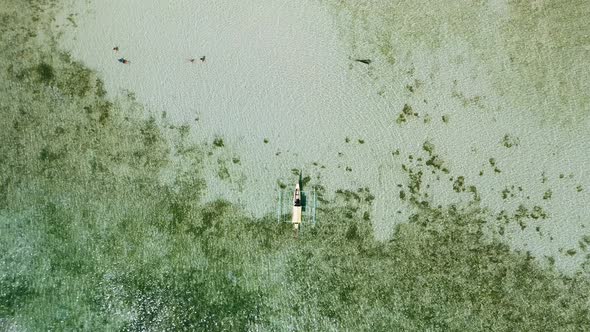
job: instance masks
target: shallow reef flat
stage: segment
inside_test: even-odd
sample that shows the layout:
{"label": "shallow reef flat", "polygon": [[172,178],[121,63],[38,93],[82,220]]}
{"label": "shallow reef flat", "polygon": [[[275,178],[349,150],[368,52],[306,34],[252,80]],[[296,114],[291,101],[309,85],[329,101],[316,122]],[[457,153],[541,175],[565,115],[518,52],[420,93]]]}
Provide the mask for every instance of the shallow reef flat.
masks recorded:
{"label": "shallow reef flat", "polygon": [[584,166],[590,161],[586,152],[590,146],[587,130],[590,126],[589,84],[590,80],[588,27],[584,19],[590,12],[590,5],[582,0],[561,4],[544,2],[506,1],[456,2],[452,4],[426,1],[328,1],[321,1],[332,9],[341,37],[349,46],[352,58],[372,58],[371,64],[362,67],[367,76],[371,77],[376,92],[391,104],[397,126],[390,126],[398,137],[393,150],[397,160],[380,174],[384,179],[396,177],[401,167],[420,172],[429,203],[434,206],[472,202],[488,211],[488,220],[496,222],[496,232],[515,248],[530,252],[538,258],[555,257],[561,270],[573,272],[587,258],[577,243],[589,232],[590,220],[585,211],[590,199],[587,189],[590,181]]}
{"label": "shallow reef flat", "polygon": [[[495,226],[493,232],[516,249],[528,252],[540,259],[553,259],[561,271],[572,273],[587,259],[584,253],[570,255],[590,225],[584,209],[590,201],[590,177],[582,166],[589,163],[588,110],[586,44],[583,33],[565,34],[561,31],[580,30],[587,6],[580,2],[564,5],[493,2],[447,4],[424,2],[272,2],[259,0],[235,4],[181,2],[163,9],[155,3],[128,2],[118,7],[109,2],[76,3],[60,13],[60,46],[100,74],[110,95],[134,95],[151,113],[160,128],[180,128],[189,141],[204,143],[210,148],[203,162],[203,176],[207,184],[206,202],[221,197],[244,208],[255,219],[276,211],[277,189],[297,179],[289,170],[296,169],[310,177],[309,188],[322,185],[330,197],[337,188],[349,190],[369,187],[374,197],[370,210],[375,236],[381,240],[390,239],[397,224],[405,222],[415,211],[406,201],[408,171],[420,175],[422,200],[431,206],[476,205],[488,213],[486,219]],[[209,60],[194,66],[184,59],[206,51]],[[132,66],[122,66],[115,61],[117,54],[132,59]],[[572,13],[570,22],[559,18],[564,12]],[[115,41],[121,47],[115,55],[111,49]]]}
{"label": "shallow reef flat", "polygon": [[[232,138],[214,131],[204,140],[186,122],[174,120],[172,107],[165,113],[142,101],[135,91],[112,91],[104,74],[63,50],[64,22],[72,29],[86,24],[61,2],[4,0],[0,13],[0,231],[0,330],[202,330],[213,331],[280,330],[350,330],[581,331],[590,325],[589,303],[590,285],[587,220],[578,208],[587,195],[585,175],[576,153],[584,141],[583,120],[549,122],[544,114],[522,106],[516,111],[489,106],[510,104],[491,85],[447,79],[426,78],[432,73],[419,66],[398,86],[397,76],[389,88],[400,89],[393,98],[382,86],[381,69],[407,68],[404,60],[437,52],[417,51],[407,58],[394,52],[390,59],[370,48],[350,57],[373,60],[369,63],[351,61],[351,77],[366,77],[362,89],[374,90],[380,104],[391,105],[390,129],[398,139],[387,142],[387,161],[381,145],[363,133],[341,137],[342,154],[384,157],[377,166],[375,182],[395,191],[383,193],[354,174],[364,166],[341,162],[341,172],[354,179],[345,187],[333,187],[329,181],[303,174],[306,185],[316,187],[319,203],[316,227],[304,227],[296,240],[289,224],[277,224],[274,212],[254,217],[247,205],[210,197],[211,176],[228,184],[228,189],[238,190],[252,180],[240,167],[249,161],[232,144]],[[376,1],[352,10],[342,1],[327,11],[357,20],[342,22],[375,22],[357,11],[378,9]],[[540,153],[530,147],[546,132],[554,146],[541,161],[533,158]],[[278,188],[295,180],[302,166],[285,162],[287,176],[271,179]],[[343,25],[341,40],[358,38],[350,25]],[[334,171],[339,166],[312,162],[307,167]],[[558,168],[554,165],[562,152],[574,155]],[[260,147],[271,147],[274,137],[260,136]],[[391,212],[383,207],[385,195],[392,195]],[[558,234],[575,230],[577,235],[565,241]],[[520,176],[528,166],[535,179]],[[563,143],[568,134],[580,144]],[[475,94],[466,87],[488,91]]]}

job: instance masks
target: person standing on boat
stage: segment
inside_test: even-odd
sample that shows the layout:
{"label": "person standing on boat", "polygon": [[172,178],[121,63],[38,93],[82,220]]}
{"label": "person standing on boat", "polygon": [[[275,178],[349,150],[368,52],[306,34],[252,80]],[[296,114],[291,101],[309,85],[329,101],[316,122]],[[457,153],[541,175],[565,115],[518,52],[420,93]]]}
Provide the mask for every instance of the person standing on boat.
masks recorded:
{"label": "person standing on boat", "polygon": [[302,211],[301,196],[299,183],[297,183],[295,188],[293,200],[293,206],[292,221],[295,234],[295,237],[297,237],[298,230],[301,223],[302,215]]}

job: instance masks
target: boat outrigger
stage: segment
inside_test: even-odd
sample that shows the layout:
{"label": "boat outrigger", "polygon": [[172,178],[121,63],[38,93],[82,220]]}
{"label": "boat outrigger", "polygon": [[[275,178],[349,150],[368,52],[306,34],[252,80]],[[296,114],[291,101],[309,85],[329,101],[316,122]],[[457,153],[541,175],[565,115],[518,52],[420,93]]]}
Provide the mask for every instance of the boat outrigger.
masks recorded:
{"label": "boat outrigger", "polygon": [[292,225],[293,224],[294,231],[297,232],[301,223],[302,219],[302,205],[300,188],[299,183],[297,183],[294,191],[293,200]]}

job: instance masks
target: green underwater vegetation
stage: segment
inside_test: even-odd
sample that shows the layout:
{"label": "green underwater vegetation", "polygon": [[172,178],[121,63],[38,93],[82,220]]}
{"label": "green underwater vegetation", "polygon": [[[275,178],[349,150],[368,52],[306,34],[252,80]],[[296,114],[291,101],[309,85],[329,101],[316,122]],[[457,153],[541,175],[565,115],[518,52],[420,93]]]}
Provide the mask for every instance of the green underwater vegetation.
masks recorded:
{"label": "green underwater vegetation", "polygon": [[[98,76],[58,49],[48,28],[56,2],[4,0],[0,10],[0,234],[0,330],[241,331],[321,331],[340,330],[363,331],[427,330],[498,331],[581,331],[590,326],[590,264],[586,263],[575,276],[565,276],[526,253],[514,251],[490,235],[484,213],[476,205],[432,207],[423,191],[422,171],[407,167],[405,189],[400,192],[412,213],[407,222],[398,224],[391,241],[375,241],[371,221],[371,205],[374,199],[368,188],[336,191],[333,199],[322,198],[316,227],[305,226],[296,240],[289,224],[277,224],[274,215],[254,220],[236,206],[222,200],[206,203],[201,199],[207,189],[200,171],[208,147],[192,144],[182,134],[172,140],[149,113],[132,98],[109,98]],[[427,168],[447,174],[447,170],[433,143],[423,142]],[[459,192],[470,191],[468,182],[461,176],[451,184]],[[522,218],[542,212],[524,207]],[[221,161],[219,177],[227,176],[227,166]],[[213,147],[224,147],[222,138],[216,138]],[[579,246],[590,246],[590,238],[585,237]],[[166,182],[162,174],[173,174]],[[231,162],[239,163],[238,155]]]}
{"label": "green underwater vegetation", "polygon": [[[403,0],[391,1],[369,0],[320,0],[331,8],[343,28],[340,34],[350,44],[353,57],[370,55],[375,58],[372,64],[384,64],[370,74],[378,81],[380,94],[398,94],[404,90],[413,95],[419,93],[424,76],[437,75],[437,71],[422,76],[415,62],[425,58],[423,52],[433,57],[440,51],[466,47],[469,51],[458,51],[447,55],[445,66],[455,66],[454,71],[467,65],[467,57],[476,58],[478,65],[484,69],[493,89],[513,106],[533,112],[547,122],[572,127],[583,123],[589,117],[590,95],[590,72],[586,69],[590,65],[587,18],[590,14],[590,6],[586,0],[559,2],[518,0],[508,1],[434,2],[426,0]],[[486,103],[480,95],[467,96],[455,89],[457,81],[453,79],[449,96],[457,99],[465,106],[483,107]],[[398,87],[392,84],[392,77],[397,77],[403,71],[407,76],[407,82]],[[402,111],[399,121],[404,122],[405,115]],[[397,68],[393,73],[384,68]]]}

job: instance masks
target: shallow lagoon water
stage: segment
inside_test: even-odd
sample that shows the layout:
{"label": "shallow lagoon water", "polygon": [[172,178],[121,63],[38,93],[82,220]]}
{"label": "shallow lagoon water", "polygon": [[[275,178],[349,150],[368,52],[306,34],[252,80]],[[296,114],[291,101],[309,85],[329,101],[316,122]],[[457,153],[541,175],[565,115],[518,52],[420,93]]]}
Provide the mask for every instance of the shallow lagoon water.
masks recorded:
{"label": "shallow lagoon water", "polygon": [[[211,160],[208,193],[212,198],[221,197],[242,204],[257,217],[275,211],[279,181],[291,187],[296,179],[291,170],[295,168],[330,188],[353,188],[373,186],[381,198],[384,187],[377,185],[379,166],[388,159],[397,134],[392,128],[389,102],[376,94],[370,80],[363,71],[365,65],[351,60],[346,48],[338,38],[329,12],[314,1],[305,3],[252,1],[238,4],[227,2],[208,4],[193,2],[176,3],[162,11],[159,6],[138,1],[126,3],[123,8],[107,2],[82,5],[76,18],[76,29],[67,29],[62,43],[74,56],[104,75],[107,89],[114,94],[127,89],[158,116],[165,112],[165,118],[159,117],[162,124],[188,125],[195,141],[213,142],[216,137],[223,138],[223,146]],[[229,168],[230,178],[218,179],[219,165]],[[207,62],[191,64],[185,59],[207,55]],[[122,66],[114,60],[118,56],[126,56],[132,65]],[[113,45],[121,47],[117,55],[111,51]],[[349,66],[354,64],[359,70],[350,71]],[[239,158],[239,165],[232,162],[233,158]]]}
{"label": "shallow lagoon water", "polygon": [[[535,182],[508,176],[523,165],[534,169],[523,155],[531,137],[555,141],[560,150],[543,143],[551,153],[576,152],[576,146],[558,141],[585,128],[583,109],[558,108],[560,114],[534,111],[527,97],[516,104],[527,105],[510,120],[516,124],[530,117],[528,126],[493,125],[506,112],[486,110],[487,103],[511,109],[523,82],[512,76],[502,98],[492,98],[493,76],[474,48],[472,28],[466,35],[460,23],[471,17],[453,6],[428,7],[454,33],[444,36],[420,24],[422,15],[411,15],[415,3],[396,3],[413,24],[400,20],[378,21],[400,12],[378,7],[378,3],[359,8],[343,1],[330,9],[340,21],[339,37],[350,45],[350,53],[374,54],[374,62],[363,72],[380,96],[391,102],[400,145],[388,156],[390,165],[379,168],[380,180],[395,182],[401,213],[416,212],[409,218],[372,219],[380,208],[372,189],[338,190],[318,211],[321,223],[294,240],[288,225],[276,225],[273,216],[253,220],[232,205],[218,200],[208,204],[202,202],[202,162],[208,162],[211,174],[240,189],[234,177],[241,166],[240,156],[219,133],[205,139],[209,146],[202,146],[190,126],[177,124],[173,117],[133,101],[133,91],[106,94],[99,74],[92,72],[58,49],[46,27],[55,25],[50,1],[25,2],[7,0],[7,6],[0,7],[0,87],[3,128],[0,132],[0,286],[0,330],[97,329],[130,330],[194,328],[206,330],[579,330],[588,325],[588,261],[577,269],[575,263],[586,255],[590,239],[583,231],[568,242],[550,239],[578,221],[559,222],[551,215],[556,208],[565,209],[562,196],[570,194],[574,206],[585,191],[574,171],[578,161],[571,157],[573,173],[551,174],[551,162],[539,166],[542,198],[530,194]],[[467,53],[471,68],[458,56],[453,61],[471,69],[468,77],[448,64],[448,53]],[[380,226],[408,220],[396,226],[392,241],[376,241],[373,235],[386,236]],[[520,9],[519,15],[555,19],[546,7],[542,15]],[[76,15],[63,14],[60,21],[76,26]],[[579,93],[571,104],[584,105],[585,94]],[[549,249],[559,254],[543,258],[538,252]],[[548,115],[563,121],[548,127]],[[552,261],[563,272],[578,272],[565,277],[555,270]],[[527,73],[516,65],[505,73]],[[384,36],[394,31],[402,35],[388,41]],[[369,140],[357,141],[355,146],[371,147]],[[445,107],[425,106],[432,98]],[[578,24],[574,17],[557,28]],[[545,245],[531,250],[532,245],[553,242],[555,248]],[[514,12],[514,2],[500,13]],[[475,176],[469,162],[481,169]],[[392,46],[397,39],[411,43]],[[444,104],[449,94],[455,105]],[[412,70],[409,59],[421,65]],[[512,241],[512,249],[498,241]],[[553,95],[543,103],[556,103]],[[542,80],[536,95],[546,86]],[[568,85],[584,84],[573,79]],[[455,138],[456,146],[444,141]],[[413,49],[416,54],[399,55]],[[466,6],[467,11],[482,8]]]}
{"label": "shallow lagoon water", "polygon": [[[423,167],[427,158],[422,146],[427,142],[434,145],[449,174],[424,174],[433,205],[463,204],[473,199],[473,193],[457,193],[452,184],[458,179],[476,188],[479,204],[490,211],[489,219],[542,219],[541,229],[509,227],[505,238],[517,248],[534,252],[538,257],[560,255],[562,268],[569,269],[584,261],[582,254],[575,258],[560,254],[590,227],[586,207],[590,201],[590,177],[584,168],[589,162],[588,116],[572,123],[564,116],[551,117],[551,112],[537,105],[554,105],[555,94],[546,94],[547,103],[519,103],[497,87],[498,72],[506,71],[507,85],[519,86],[513,75],[522,67],[517,64],[507,68],[501,56],[495,62],[487,61],[473,45],[506,31],[501,24],[516,14],[500,6],[461,8],[467,13],[476,10],[498,23],[466,38],[456,31],[461,21],[453,17],[446,25],[437,19],[443,32],[420,30],[420,19],[413,33],[394,30],[382,41],[378,23],[385,29],[397,27],[398,21],[384,19],[376,9],[309,1],[303,3],[258,1],[205,3],[184,1],[168,4],[140,1],[80,3],[66,9],[62,16],[74,18],[63,29],[62,44],[73,56],[100,73],[110,94],[131,93],[155,115],[162,126],[188,126],[193,141],[210,143],[220,137],[225,145],[208,158],[208,196],[212,199],[223,197],[259,216],[275,211],[279,183],[290,186],[296,179],[291,170],[296,168],[330,190],[368,187],[375,197],[372,214],[377,238],[388,239],[395,223],[405,221],[412,212],[399,196],[405,175],[401,165]],[[408,12],[403,21],[419,8],[400,4],[398,10]],[[498,55],[510,55],[510,46],[496,45]],[[207,55],[206,63],[189,63],[187,59]],[[132,62],[124,67],[115,60],[122,55]],[[372,58],[371,65],[355,62],[353,58]],[[411,114],[399,121],[406,104],[411,108]],[[570,100],[566,107],[588,105]],[[586,76],[569,78],[575,84]],[[584,92],[571,98],[585,100]],[[116,44],[121,50],[116,54],[111,50]],[[524,82],[521,94],[528,95]]]}

